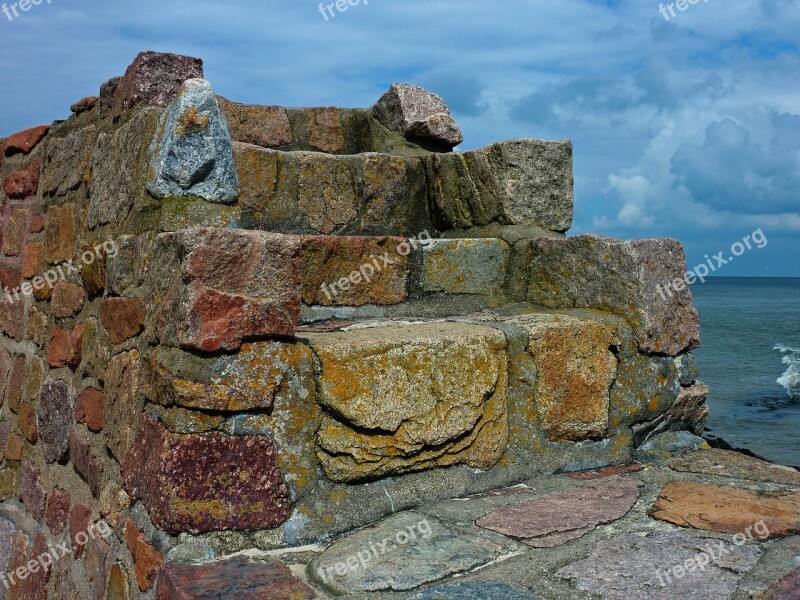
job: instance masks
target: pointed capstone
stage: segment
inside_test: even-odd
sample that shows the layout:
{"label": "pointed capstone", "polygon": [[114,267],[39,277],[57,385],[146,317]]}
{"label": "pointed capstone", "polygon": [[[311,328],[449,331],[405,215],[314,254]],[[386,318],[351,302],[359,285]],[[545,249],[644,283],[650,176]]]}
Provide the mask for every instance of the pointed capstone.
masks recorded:
{"label": "pointed capstone", "polygon": [[148,173],[147,190],[157,198],[195,196],[217,203],[231,203],[239,197],[240,184],[234,161],[231,140],[227,122],[217,103],[216,97],[209,82],[202,79],[190,79],[184,83],[175,99],[166,110],[162,117],[154,140],[150,149],[150,168]]}

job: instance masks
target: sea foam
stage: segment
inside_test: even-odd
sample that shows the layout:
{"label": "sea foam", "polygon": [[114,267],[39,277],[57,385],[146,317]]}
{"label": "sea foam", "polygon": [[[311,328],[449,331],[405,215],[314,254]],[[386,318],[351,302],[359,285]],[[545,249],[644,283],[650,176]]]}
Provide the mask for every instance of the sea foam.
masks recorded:
{"label": "sea foam", "polygon": [[800,349],[782,344],[777,344],[774,349],[784,353],[783,361],[788,367],[787,371],[776,381],[786,389],[790,397],[794,399],[800,399]]}

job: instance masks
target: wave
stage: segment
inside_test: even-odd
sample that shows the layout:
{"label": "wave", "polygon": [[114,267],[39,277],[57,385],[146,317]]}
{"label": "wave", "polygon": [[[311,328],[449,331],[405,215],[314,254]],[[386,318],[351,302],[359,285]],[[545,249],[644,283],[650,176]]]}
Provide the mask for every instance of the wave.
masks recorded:
{"label": "wave", "polygon": [[776,381],[787,390],[787,392],[792,399],[800,400],[800,349],[782,344],[777,344],[773,349],[784,353],[782,363],[788,366],[788,370]]}

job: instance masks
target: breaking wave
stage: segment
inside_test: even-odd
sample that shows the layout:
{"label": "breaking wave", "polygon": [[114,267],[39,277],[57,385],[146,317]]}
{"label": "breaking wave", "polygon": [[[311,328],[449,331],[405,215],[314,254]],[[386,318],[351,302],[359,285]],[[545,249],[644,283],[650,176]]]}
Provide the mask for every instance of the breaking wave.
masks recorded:
{"label": "breaking wave", "polygon": [[800,400],[800,349],[795,348],[781,344],[777,344],[774,349],[784,354],[782,362],[788,366],[786,372],[776,381],[786,389],[790,397],[794,400]]}

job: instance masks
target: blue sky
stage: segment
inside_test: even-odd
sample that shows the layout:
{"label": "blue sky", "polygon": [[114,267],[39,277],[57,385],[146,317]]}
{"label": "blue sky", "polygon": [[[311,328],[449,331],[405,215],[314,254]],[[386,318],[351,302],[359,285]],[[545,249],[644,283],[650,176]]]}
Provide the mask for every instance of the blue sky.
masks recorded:
{"label": "blue sky", "polygon": [[303,0],[184,1],[123,3],[76,0],[46,0],[10,21],[0,12],[0,89],[3,97],[0,136],[69,115],[68,106],[83,96],[96,94],[102,81],[122,73],[138,52],[146,49],[194,55],[205,59],[205,73],[219,94],[241,102],[292,105],[370,106],[394,80],[418,84],[444,95],[465,133],[464,150],[511,137],[569,138],[575,142],[576,218],[571,234],[594,232],[625,238],[669,236],[683,241],[692,267],[761,228],[769,242],[765,248],[751,250],[724,267],[718,275],[800,276],[800,0],[702,0],[667,20],[659,13],[659,3],[649,0],[497,0],[364,0],[326,21],[315,2]]}

